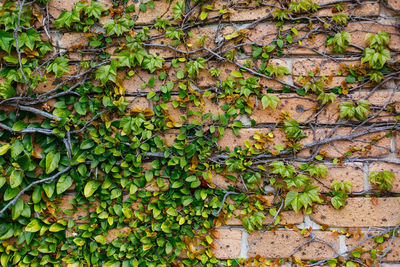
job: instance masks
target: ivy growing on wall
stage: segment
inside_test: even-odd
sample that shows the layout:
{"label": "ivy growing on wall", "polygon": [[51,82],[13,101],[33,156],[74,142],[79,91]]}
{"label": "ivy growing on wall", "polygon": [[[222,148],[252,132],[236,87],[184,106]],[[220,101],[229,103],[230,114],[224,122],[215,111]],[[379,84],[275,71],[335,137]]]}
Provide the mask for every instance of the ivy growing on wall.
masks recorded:
{"label": "ivy growing on wall", "polygon": [[[370,82],[375,89],[398,74],[388,47],[390,35],[383,31],[366,36],[366,48],[352,46],[351,34],[343,30],[347,22],[358,19],[344,11],[346,5],[342,0],[320,5],[311,0],[274,1],[270,4],[254,0],[255,8],[270,5],[272,13],[216,40],[213,36],[193,34],[198,26],[227,22],[234,11],[228,4],[219,10],[209,1],[175,1],[168,4],[172,17],[160,16],[149,26],[137,25],[138,18],[159,8],[159,1],[135,4],[114,0],[112,8],[105,8],[101,2],[76,2],[72,10],[62,12],[56,17],[49,13],[48,0],[29,1],[5,1],[0,8],[0,46],[1,50],[0,117],[0,260],[1,266],[60,266],[63,262],[71,266],[240,266],[240,260],[219,261],[213,254],[214,240],[217,236],[216,228],[235,215],[249,232],[273,229],[280,223],[280,211],[289,210],[310,214],[317,203],[326,203],[340,210],[353,190],[350,181],[334,181],[326,194],[319,190],[328,172],[326,163],[332,163],[321,151],[321,146],[335,141],[350,140],[368,133],[384,133],[382,137],[391,135],[399,130],[398,123],[387,124],[337,137],[328,137],[305,145],[302,141],[308,137],[304,125],[285,112],[270,133],[257,133],[232,150],[218,145],[219,140],[230,130],[237,136],[241,129],[256,125],[255,119],[246,124],[241,118],[252,115],[258,102],[264,110],[277,110],[285,93],[294,93],[301,97],[314,97],[320,112],[337,99],[341,99],[337,109],[341,122],[362,125],[371,121],[384,111],[400,119],[391,106],[376,107],[364,99],[344,99],[350,91]],[[325,44],[334,53],[345,53],[350,48],[358,49],[362,56],[357,66],[343,66],[342,74],[347,77],[341,87],[330,87],[331,77],[320,76],[318,69],[292,84],[284,79],[291,71],[285,66],[274,64],[273,60],[285,55],[290,48],[301,45],[308,34],[327,33]],[[247,41],[248,33],[264,20],[272,20],[279,30],[268,45]],[[390,194],[394,177],[392,171],[372,172],[368,180],[377,187],[377,194]],[[74,44],[68,49],[58,46],[54,34],[58,32],[80,32],[89,41],[84,45]],[[227,78],[221,78],[222,67],[207,65],[214,60],[232,64],[237,68]],[[222,175],[240,186],[218,187],[212,182],[215,175]],[[215,80],[214,85],[205,89],[198,86],[198,77],[204,72]],[[138,78],[137,92],[127,92],[123,80]],[[221,113],[207,112],[205,100],[221,104]],[[356,148],[333,160],[334,164],[342,164],[355,153]],[[324,19],[316,14],[324,7],[335,11],[333,16]],[[283,89],[265,88],[260,79],[277,82]],[[285,136],[285,144],[274,144],[276,128]],[[298,153],[308,149],[313,152],[299,164],[296,160]],[[108,233],[121,228],[126,230],[116,239],[108,240]],[[145,98],[152,104],[144,108],[135,106],[135,100]],[[171,52],[174,56],[166,58],[153,52],[154,48]],[[360,149],[369,151],[380,137]],[[267,203],[264,196],[274,195],[274,203]],[[67,210],[63,201],[73,195]],[[186,110],[176,118],[174,110]],[[273,218],[269,224],[263,223],[268,215]],[[73,59],[74,52],[83,57],[79,60]],[[335,259],[329,259],[329,264],[336,265]],[[171,142],[166,141],[168,135],[173,137]],[[285,22],[294,24],[287,29]],[[359,84],[350,89],[349,84]],[[167,45],[161,39],[171,41]]]}

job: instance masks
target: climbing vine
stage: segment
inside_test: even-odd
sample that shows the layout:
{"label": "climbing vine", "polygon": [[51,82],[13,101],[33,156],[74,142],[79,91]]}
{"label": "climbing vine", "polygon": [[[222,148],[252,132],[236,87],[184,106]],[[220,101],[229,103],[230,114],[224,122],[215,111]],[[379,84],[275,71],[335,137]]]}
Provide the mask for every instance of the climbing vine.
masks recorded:
{"label": "climbing vine", "polygon": [[[311,214],[316,204],[332,205],[336,210],[344,207],[353,187],[350,180],[327,182],[328,165],[356,161],[358,152],[369,152],[380,140],[399,132],[399,115],[390,98],[384,105],[371,104],[367,99],[384,84],[398,80],[398,64],[391,59],[397,55],[388,48],[391,36],[385,31],[366,34],[366,48],[353,44],[351,34],[345,30],[347,24],[359,20],[353,11],[365,3],[337,1],[320,4],[313,0],[271,1],[246,1],[242,4],[232,1],[220,7],[210,1],[167,1],[166,11],[148,25],[139,22],[140,18],[164,6],[159,0],[136,4],[124,0],[110,2],[106,9],[103,1],[77,1],[71,10],[52,12],[49,0],[21,1],[5,1],[0,8],[1,83],[0,88],[0,261],[2,266],[96,266],[238,266],[242,264],[273,264],[268,258],[219,260],[212,254],[218,234],[215,229],[234,217],[239,218],[248,232],[275,230],[280,223],[282,211],[291,210]],[[333,76],[320,75],[320,67],[289,82],[290,69],[276,61],[287,56],[292,49],[305,49],[304,43],[320,34],[326,35],[323,46],[333,53],[320,52],[317,48],[307,47],[311,51],[337,62],[336,54],[346,54],[350,48],[358,57],[357,65],[341,64],[340,76],[346,77],[339,85],[332,85]],[[253,114],[258,109],[279,114],[279,119],[232,148],[221,146],[220,141],[230,132],[239,137],[243,129],[258,126]],[[278,112],[280,106],[288,96],[317,102],[316,114],[305,121],[298,120],[288,112]],[[224,28],[236,11],[256,9],[269,6],[270,13],[226,34]],[[339,157],[328,157],[322,146],[335,142],[353,140],[367,134],[376,134],[371,141],[348,150]],[[391,195],[394,175],[390,170],[370,173],[369,180],[376,188],[363,194]],[[339,102],[334,111],[339,114],[326,137],[308,142],[319,126],[318,116],[334,102]],[[321,264],[355,266],[363,260],[356,246],[346,258],[342,255],[316,263]],[[250,32],[266,20],[279,30],[269,33],[271,41],[264,43],[251,40]],[[398,235],[398,226],[373,237],[377,244]],[[68,47],[59,40],[61,33],[81,33]],[[357,99],[351,94],[367,85],[373,85],[366,96]],[[360,129],[343,135],[335,134],[339,125]],[[228,179],[231,185],[224,187],[214,181],[218,175]],[[201,26],[215,25],[213,34],[201,33]],[[332,16],[319,16],[320,10],[331,10]],[[385,123],[379,123],[379,117],[395,118]],[[373,248],[377,263],[383,254]],[[119,229],[118,238],[111,239],[110,234]],[[225,76],[227,66],[235,69]],[[126,80],[135,80],[134,85],[126,85]],[[284,135],[284,142],[278,142],[278,135]],[[282,263],[292,259],[280,259],[275,263]],[[273,195],[273,203],[265,199]],[[306,130],[310,124],[313,131]]]}

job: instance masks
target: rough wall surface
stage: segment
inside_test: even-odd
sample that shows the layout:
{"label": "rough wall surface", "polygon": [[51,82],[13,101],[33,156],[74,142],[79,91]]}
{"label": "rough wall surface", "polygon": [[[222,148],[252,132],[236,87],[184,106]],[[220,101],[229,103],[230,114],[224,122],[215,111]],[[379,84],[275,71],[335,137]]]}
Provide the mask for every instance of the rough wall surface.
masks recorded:
{"label": "rough wall surface", "polygon": [[[293,11],[280,20],[277,10],[289,10],[294,1],[247,1],[227,0],[205,1],[141,1],[125,2],[99,1],[107,11],[86,30],[69,27],[58,29],[52,22],[66,11],[73,11],[78,1],[51,0],[46,4],[32,4],[38,21],[33,25],[52,46],[44,65],[63,55],[68,60],[69,70],[58,77],[46,72],[48,80],[33,86],[31,95],[25,93],[21,80],[14,83],[16,96],[0,98],[1,108],[9,118],[2,119],[0,135],[3,183],[0,192],[2,208],[32,182],[49,177],[48,183],[41,182],[16,197],[23,200],[20,214],[11,206],[1,212],[1,266],[84,266],[159,266],[186,265],[231,266],[304,265],[358,266],[400,262],[400,239],[398,230],[400,218],[400,135],[398,123],[400,114],[399,66],[400,36],[400,1],[391,0],[341,1],[316,0],[316,10],[307,9],[307,1],[297,1],[305,5],[304,10]],[[178,256],[169,261],[157,262],[154,246],[163,242],[149,230],[145,235],[137,222],[149,221],[150,229],[157,212],[177,217],[187,206],[176,199],[172,212],[167,205],[160,210],[148,204],[164,195],[174,194],[181,180],[190,183],[183,196],[196,196],[194,188],[211,189],[202,198],[213,209],[204,214],[196,208],[187,211],[208,219],[208,232],[196,225],[179,220],[178,228],[185,224],[199,232],[198,243],[186,240],[181,245]],[[35,175],[29,174],[14,187],[12,179],[21,166],[14,166],[5,146],[14,143],[19,130],[21,139],[45,120],[64,119],[61,109],[71,110],[66,137],[56,144],[46,145],[44,138],[38,139],[27,154],[38,163]],[[147,54],[164,60],[153,68],[126,63],[135,59],[118,53],[126,47],[125,36],[135,37],[148,26],[142,45]],[[153,116],[157,131],[145,124],[137,124],[142,130],[149,129],[150,136],[141,135],[138,147],[133,147],[134,139],[117,139],[139,130],[117,126],[122,117],[138,118],[138,114],[144,114],[143,121]],[[368,33],[377,34],[383,31],[389,34],[391,40],[375,51],[385,49],[390,53],[381,66],[365,59],[370,48]],[[41,224],[34,237],[41,240],[33,246],[31,255],[21,252],[25,241],[16,241],[31,219],[37,217]],[[131,5],[132,24],[117,35],[118,25],[106,26]],[[82,67],[81,62],[111,66],[112,62],[122,62],[115,74],[108,70],[109,79],[104,82],[98,67]],[[380,188],[370,177],[383,171],[395,175],[388,188]],[[61,152],[61,165],[49,171],[47,156],[52,150]],[[87,82],[109,91],[75,91],[74,84]],[[31,112],[37,116],[23,118],[28,128],[13,127],[12,117]],[[116,131],[105,140],[94,130],[100,123]],[[16,63],[7,59],[3,48],[4,69],[19,68],[18,51],[14,53]],[[37,236],[55,224],[62,227],[44,241]],[[172,166],[183,169],[179,179],[161,169]],[[73,252],[80,251],[99,251],[102,256],[95,259]],[[330,39],[343,32],[349,33],[350,39],[329,43]],[[101,35],[110,37],[100,49],[96,47],[94,38]],[[305,193],[312,188],[318,191],[314,194],[290,201],[291,195]],[[89,101],[100,100],[102,107],[90,113]],[[88,96],[80,105],[66,98],[70,94],[75,97]],[[153,26],[160,18],[170,22],[164,29]],[[300,175],[311,177],[310,184],[301,177],[290,174],[289,165]],[[334,189],[334,180],[346,187],[346,180],[352,183],[348,189]],[[187,149],[191,143],[204,147],[193,154]],[[88,180],[101,181],[89,194]],[[35,187],[41,188],[41,202],[34,200]],[[9,198],[5,185],[19,190]],[[174,10],[180,3],[185,3],[181,17]],[[326,167],[314,172],[303,164]],[[374,82],[372,75],[378,72],[383,78]],[[134,243],[132,253],[122,242]],[[17,224],[11,235],[6,225]],[[284,170],[274,167],[274,162],[282,162]],[[129,182],[142,177],[145,184]],[[53,130],[57,128],[48,123],[43,128]],[[141,158],[137,166],[129,158]],[[199,64],[191,71],[188,62]],[[70,122],[78,112],[80,121]],[[60,242],[52,249],[52,238]],[[89,242],[100,244],[93,250]],[[23,57],[31,53],[24,47]],[[341,199],[333,205],[335,194]],[[153,149],[145,148],[147,140]],[[21,254],[30,259],[24,263]],[[119,101],[126,101],[121,110]],[[65,182],[68,173],[71,184]],[[145,255],[150,248],[153,254]],[[73,87],[61,88],[60,84]]]}

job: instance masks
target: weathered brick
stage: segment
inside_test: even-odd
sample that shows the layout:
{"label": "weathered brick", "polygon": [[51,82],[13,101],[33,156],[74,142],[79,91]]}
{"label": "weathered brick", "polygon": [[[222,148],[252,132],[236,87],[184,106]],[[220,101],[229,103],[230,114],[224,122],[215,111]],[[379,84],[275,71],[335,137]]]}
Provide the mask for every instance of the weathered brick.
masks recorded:
{"label": "weathered brick", "polygon": [[[396,121],[396,117],[389,113],[385,111],[388,109],[383,107],[393,107],[395,112],[400,112],[400,92],[393,92],[393,90],[381,90],[373,92],[367,99],[371,105],[376,107],[370,111],[372,112],[367,117],[376,117],[370,122]],[[348,101],[351,99],[355,102],[360,99],[363,99],[371,93],[368,91],[363,91],[348,95],[348,97],[344,98],[337,98],[334,102],[327,105],[322,112],[318,115],[317,120],[320,123],[328,124],[337,122],[339,119],[339,105],[341,102]],[[354,117],[353,121],[357,121]]]}
{"label": "weathered brick", "polygon": [[121,237],[119,236],[125,236],[130,234],[132,230],[128,227],[125,227],[121,228],[117,228],[109,230],[105,237],[108,243],[110,243],[115,240],[119,238]]}
{"label": "weathered brick", "polygon": [[[376,249],[378,255],[383,255],[390,244],[390,248],[386,256],[382,258],[382,262],[398,262],[400,257],[400,238],[398,235],[393,238],[393,240],[390,234],[389,240],[385,240],[382,244],[378,244],[375,242],[373,237],[380,234],[382,232],[371,231],[369,232],[362,232],[361,236],[346,238],[345,240],[347,249],[352,249],[356,247],[358,248],[354,250],[362,251],[366,251],[360,256],[364,260],[372,260],[371,254],[369,251],[372,249]],[[360,244],[358,243],[363,242]]]}
{"label": "weathered brick", "polygon": [[389,7],[397,11],[400,11],[400,1],[398,0],[388,0],[387,3]]}
{"label": "weathered brick", "polygon": [[[169,19],[173,18],[173,13],[172,8],[176,2],[180,2],[178,0],[174,0],[170,2],[168,1],[159,1],[155,2],[155,6],[154,9],[149,8],[144,12],[137,12],[141,9],[139,7],[140,3],[135,1],[134,2],[136,6],[135,10],[135,14],[138,14],[138,19],[137,17],[136,23],[137,25],[148,24],[153,24],[157,18],[158,16],[163,19]],[[146,2],[150,2],[148,1],[143,1]]]}
{"label": "weathered brick", "polygon": [[[286,230],[278,230],[274,232],[268,231],[263,233],[261,232],[254,232],[248,236],[248,243],[249,247],[248,256],[253,257],[259,255],[266,258],[283,258],[291,256],[298,257],[304,260],[320,260],[336,255],[329,245],[315,241],[306,244],[297,250],[297,252],[292,255],[290,254],[301,245],[310,240],[312,238],[302,236],[299,232]],[[339,247],[339,239],[330,232],[314,231],[315,238],[331,243],[335,250],[338,251]]]}
{"label": "weathered brick", "polygon": [[378,172],[386,170],[392,171],[394,173],[395,177],[395,178],[393,181],[393,186],[391,190],[392,191],[396,192],[400,192],[400,165],[398,164],[383,162],[371,162],[369,166],[369,173],[374,172]]}
{"label": "weathered brick", "polygon": [[[350,2],[345,4],[345,10],[341,13],[345,13],[349,15],[356,16],[378,16],[379,14],[379,7],[380,9],[379,3],[372,1],[365,1],[361,2],[361,6],[360,6],[356,3],[349,1]],[[335,14],[332,9],[333,8],[325,8],[320,10],[317,14],[319,15],[317,16],[331,16]],[[325,4],[332,1],[326,0],[318,0],[317,2],[320,4]]]}
{"label": "weathered brick", "polygon": [[278,130],[273,130],[266,128],[254,128],[246,129],[244,128],[239,130],[238,136],[235,136],[231,130],[226,129],[222,139],[218,141],[218,145],[219,145],[223,148],[227,147],[232,150],[237,146],[245,147],[244,142],[246,139],[252,143],[256,142],[251,138],[256,134],[260,134],[272,132],[274,140],[271,140],[268,144],[268,148],[272,148],[273,145],[278,144],[284,144],[285,140],[285,137],[282,131]]}
{"label": "weathered brick", "polygon": [[[359,192],[363,191],[364,184],[363,177],[363,165],[359,163],[347,163],[343,165],[324,164],[328,169],[327,177],[324,179],[319,179],[323,184],[329,187],[331,187],[332,182],[335,180],[342,182],[346,180],[350,181],[353,185],[352,192]],[[327,192],[332,191],[319,183],[319,182],[315,181],[314,184],[320,186],[320,192]]]}
{"label": "weathered brick", "polygon": [[[266,6],[260,6],[254,2],[250,2],[246,4],[239,0],[228,1],[226,0],[215,0],[213,3],[215,11],[209,13],[209,17],[216,16],[221,8],[226,8],[233,12],[231,12],[228,17],[225,18],[226,21],[246,21],[255,20],[272,14],[273,7],[268,5]],[[270,1],[264,1],[265,4],[272,4],[275,2],[268,0]]]}
{"label": "weathered brick", "polygon": [[400,220],[400,213],[397,211],[400,204],[400,198],[390,197],[388,198],[348,198],[346,201],[346,206],[338,210],[336,210],[332,205],[317,205],[315,212],[310,215],[311,219],[317,223],[327,225],[331,227],[371,227],[369,226],[383,227],[396,226]]}
{"label": "weathered brick", "polygon": [[60,48],[69,52],[67,55],[68,59],[72,60],[73,61],[86,60],[90,60],[91,56],[87,54],[86,55],[76,51],[78,51],[81,48],[88,46],[89,40],[89,36],[92,34],[82,33],[73,32],[71,33],[64,33],[58,42],[58,44]]}
{"label": "weathered brick", "polygon": [[[351,140],[342,140],[334,141],[322,145],[320,152],[329,158],[341,157],[345,152],[353,151],[352,156],[368,156],[372,157],[386,155],[391,152],[391,137],[383,137],[387,133],[381,132],[376,132],[362,135]],[[305,130],[304,133],[307,137],[301,141],[304,146],[327,138],[333,130],[333,128],[317,128],[314,133],[310,130]],[[363,128],[356,130],[352,132],[352,128],[345,127],[339,128],[330,136],[332,138],[345,137],[363,130]],[[306,157],[311,155],[309,149],[303,149],[298,155],[302,157]],[[382,137],[382,138],[369,148],[370,143],[375,140]]]}
{"label": "weathered brick", "polygon": [[[72,219],[76,221],[74,222],[83,222],[82,218],[88,216],[89,216],[90,213],[96,211],[96,206],[100,203],[91,203],[90,208],[87,203],[79,207],[75,208],[73,204],[71,202],[75,197],[75,195],[63,195],[60,200],[60,206],[58,207],[60,211],[57,216],[58,219],[64,218],[67,219]],[[63,211],[68,209],[69,210],[73,210],[73,214],[71,215],[64,214]]]}
{"label": "weathered brick", "polygon": [[241,246],[242,234],[242,230],[238,229],[219,228],[217,231],[217,237],[213,244],[215,245],[213,252],[215,257],[221,259],[232,259],[240,257]]}
{"label": "weathered brick", "polygon": [[330,59],[312,58],[299,58],[293,60],[293,68],[292,75],[298,76],[302,75],[303,76],[307,76],[309,72],[315,72],[318,68],[320,71],[318,75],[327,76],[331,75],[336,76],[340,70],[342,64],[346,65],[350,65],[359,64],[361,61],[351,60],[340,61],[336,62]]}
{"label": "weathered brick", "polygon": [[317,99],[311,96],[303,97],[296,94],[287,94],[283,95],[275,94],[281,101],[277,106],[275,110],[269,107],[264,109],[260,101],[256,102],[257,104],[250,117],[250,118],[255,120],[258,123],[276,123],[281,121],[281,116],[282,112],[286,112],[290,113],[292,118],[293,118],[299,122],[304,122],[312,118],[315,113],[317,106]]}
{"label": "weathered brick", "polygon": [[[293,225],[303,223],[304,218],[302,212],[297,213],[294,211],[281,211],[279,215],[280,216],[280,220],[279,225]],[[241,226],[242,224],[241,220],[238,216],[238,218],[234,217],[240,215],[240,210],[236,210],[231,218],[228,219],[227,224],[230,225],[236,225]],[[269,225],[272,221],[273,217],[269,214],[267,214],[265,218],[263,220],[263,225]]]}
{"label": "weathered brick", "polygon": [[351,34],[351,43],[363,47],[367,47],[367,41],[365,40],[367,33],[377,33],[380,31],[384,31],[390,34],[389,48],[395,51],[400,51],[400,34],[399,36],[400,31],[395,26],[396,21],[386,21],[383,24],[375,22],[359,22],[349,23],[345,29],[345,30]]}
{"label": "weathered brick", "polygon": [[54,18],[58,18],[62,11],[71,11],[76,3],[80,1],[78,0],[65,1],[59,0],[53,0],[49,1],[49,12]]}

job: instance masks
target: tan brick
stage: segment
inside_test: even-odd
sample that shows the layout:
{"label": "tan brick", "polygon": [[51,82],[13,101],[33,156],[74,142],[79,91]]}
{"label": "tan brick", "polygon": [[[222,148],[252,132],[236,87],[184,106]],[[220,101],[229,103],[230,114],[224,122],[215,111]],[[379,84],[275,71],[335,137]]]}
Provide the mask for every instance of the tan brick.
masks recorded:
{"label": "tan brick", "polygon": [[64,33],[61,38],[58,42],[60,48],[64,49],[68,51],[67,57],[72,61],[86,60],[90,60],[91,56],[88,54],[83,54],[79,52],[75,52],[81,50],[79,49],[88,46],[90,34],[73,32],[74,33]]}
{"label": "tan brick", "polygon": [[[249,257],[254,257],[258,255],[267,258],[285,258],[291,256],[298,257],[304,260],[321,260],[335,255],[334,252],[330,246],[316,241],[308,243],[300,248],[297,252],[292,255],[291,254],[296,248],[311,239],[310,237],[304,237],[298,232],[286,230],[279,230],[274,232],[268,231],[263,233],[261,232],[255,232],[249,235],[248,240],[249,249],[248,254]],[[337,252],[339,248],[339,239],[330,232],[314,231],[315,238],[331,243]]]}
{"label": "tan brick", "polygon": [[[218,145],[219,145],[223,148],[227,147],[232,150],[237,146],[245,147],[244,142],[246,140],[251,141],[249,142],[254,144],[255,140],[251,138],[256,134],[261,133],[267,133],[271,132],[271,130],[267,128],[253,128],[247,129],[243,128],[238,130],[240,131],[236,137],[230,129],[226,129],[222,139],[218,141]],[[285,137],[281,130],[276,130],[272,131],[272,132],[274,136],[274,141],[269,142],[268,148],[272,148],[276,144],[285,144]]]}
{"label": "tan brick", "polygon": [[134,110],[138,112],[145,112],[145,111],[149,112],[151,111],[150,106],[151,108],[149,101],[144,97],[126,97],[126,100],[131,104],[128,104],[128,108]]}
{"label": "tan brick", "polygon": [[[169,19],[173,18],[173,13],[172,8],[176,2],[180,2],[178,0],[174,0],[170,2],[168,1],[156,1],[154,4],[154,9],[149,8],[144,12],[140,12],[139,15],[138,12],[140,9],[139,7],[140,3],[135,1],[136,8],[135,9],[135,14],[138,14],[138,16],[136,23],[137,25],[148,24],[153,24],[159,15],[162,19]],[[147,2],[149,1],[144,1]]]}
{"label": "tan brick", "polygon": [[397,132],[395,135],[395,152],[397,156],[400,156],[400,132]]}
{"label": "tan brick", "polygon": [[49,12],[53,17],[58,18],[62,11],[71,11],[76,3],[80,1],[78,0],[65,1],[61,0],[53,0],[49,1]]}
{"label": "tan brick", "polygon": [[217,237],[213,243],[215,247],[213,251],[215,257],[221,259],[232,259],[240,257],[241,246],[242,234],[242,230],[238,229],[219,228],[217,231]]}
{"label": "tan brick", "polygon": [[110,243],[115,240],[120,238],[120,236],[125,236],[130,234],[131,232],[131,228],[127,227],[122,227],[124,228],[117,228],[109,230],[106,236],[105,237],[108,243]]}
{"label": "tan brick", "polygon": [[[386,155],[391,152],[391,137],[384,137],[369,148],[368,147],[372,141],[385,135],[387,133],[379,132],[367,134],[354,138],[350,141],[346,140],[334,141],[322,145],[319,153],[323,153],[326,157],[331,158],[340,157],[344,155],[344,153],[348,152],[354,149],[352,156],[368,156],[372,157]],[[327,138],[333,129],[331,128],[320,128],[315,130],[315,137],[313,131],[307,129],[303,132],[307,137],[300,142],[305,145]],[[364,130],[362,128],[352,132],[352,128],[342,127],[344,128],[338,128],[331,136],[331,138],[348,136]],[[309,149],[303,149],[298,155],[302,157],[310,156],[310,152]]]}
{"label": "tan brick", "polygon": [[[64,218],[68,219],[72,219],[76,221],[77,222],[83,222],[82,218],[90,215],[90,212],[95,212],[96,208],[96,206],[100,204],[96,202],[95,203],[91,203],[90,207],[90,209],[88,204],[86,203],[83,205],[75,209],[71,202],[75,197],[75,195],[63,195],[60,200],[60,211],[57,216],[58,219]],[[71,209],[75,212],[71,215],[64,214],[63,211],[67,209]]]}
{"label": "tan brick", "polygon": [[292,74],[296,76],[302,75],[303,76],[307,76],[309,72],[315,72],[318,67],[320,71],[318,75],[325,76],[331,76],[329,75],[338,76],[337,75],[341,68],[341,64],[350,65],[358,64],[361,62],[355,60],[347,61],[343,61],[335,62],[330,59],[312,58],[302,58],[298,59],[293,59],[293,69]]}
{"label": "tan brick", "polygon": [[389,48],[395,51],[400,51],[400,31],[394,26],[397,21],[388,21],[382,24],[375,22],[365,22],[349,23],[345,29],[345,30],[351,34],[351,43],[362,47],[366,47],[368,43],[365,38],[368,33],[377,33],[380,31],[384,31],[390,34]]}
{"label": "tan brick", "polygon": [[[342,12],[349,15],[356,16],[378,16],[379,14],[379,7],[380,9],[379,3],[377,3],[373,1],[363,1],[361,5],[359,5],[356,3],[349,1],[349,3],[345,4],[345,10]],[[330,16],[334,15],[332,8],[325,8],[318,11],[318,16]],[[323,0],[316,1],[321,4],[330,2],[332,1],[324,0]]]}
{"label": "tan brick", "polygon": [[378,172],[386,170],[392,171],[394,173],[395,177],[395,178],[393,181],[393,186],[391,190],[392,191],[396,192],[400,192],[400,164],[389,163],[383,162],[371,162],[369,166],[369,173],[374,172]]}
{"label": "tan brick", "polygon": [[400,198],[390,197],[388,198],[348,198],[346,201],[346,206],[338,210],[336,210],[332,205],[317,205],[315,212],[309,216],[315,223],[328,225],[331,227],[371,227],[369,226],[386,227],[397,225],[400,220],[400,213],[397,211],[400,204]]}
{"label": "tan brick", "polygon": [[[380,110],[385,106],[389,107],[393,107],[395,112],[400,112],[400,93],[398,92],[393,93],[393,90],[379,90],[381,91],[376,91],[369,96],[367,100],[369,101],[372,107],[375,106],[376,108],[372,109],[368,117],[376,117],[370,122],[396,121],[395,116],[393,116],[389,113],[385,111],[387,109]],[[337,122],[339,119],[339,104],[345,101],[349,101],[349,98],[356,101],[365,97],[371,93],[368,91],[363,91],[361,92],[354,93],[345,98],[337,98],[334,102],[327,105],[322,112],[318,115],[317,119],[319,123],[329,124]],[[357,121],[354,117],[353,121]]]}
{"label": "tan brick", "polygon": [[269,107],[264,109],[260,101],[257,102],[257,104],[250,117],[258,123],[276,123],[281,121],[280,117],[281,117],[282,112],[287,112],[291,114],[291,117],[301,123],[306,121],[313,117],[314,114],[317,107],[317,100],[311,96],[303,97],[296,94],[287,94],[283,95],[275,94],[281,101],[277,106],[275,110]]}
{"label": "tan brick", "polygon": [[323,184],[329,187],[327,188],[316,181],[314,181],[314,185],[320,186],[320,192],[328,192],[333,191],[330,189],[331,185],[334,180],[337,180],[338,182],[342,182],[346,180],[350,181],[353,185],[352,192],[359,192],[363,191],[364,184],[363,177],[363,165],[359,163],[355,163],[347,164],[342,165],[324,164],[328,169],[327,177],[324,179],[319,179]]}
{"label": "tan brick", "polygon": [[[227,77],[232,76],[232,72],[236,72],[240,71],[240,67],[232,63],[226,62],[221,63],[213,61],[208,63],[206,70],[201,70],[196,80],[199,87],[214,87],[219,80],[211,76],[208,69],[213,68],[221,69],[221,74],[219,78],[222,80],[226,80]],[[278,89],[282,88],[283,84],[279,82],[265,77],[261,77],[259,81],[260,85],[265,88],[273,88]],[[269,64],[276,65],[282,65],[287,67],[286,61],[279,59],[273,59]],[[250,69],[254,70],[258,70],[262,62],[260,61],[254,61]],[[290,75],[286,75],[278,78],[280,80],[289,84],[290,80]],[[245,72],[243,72],[244,80],[255,75],[245,70]],[[238,60],[238,63],[243,66],[245,64],[245,60]]]}
{"label": "tan brick", "polygon": [[[218,11],[222,8],[228,8],[233,12],[228,15],[230,16],[225,19],[225,21],[246,21],[255,20],[266,16],[271,14],[273,7],[269,6],[259,6],[254,2],[250,2],[246,4],[239,0],[228,1],[226,0],[214,0],[213,3],[215,11],[209,13],[209,18],[218,15]],[[274,4],[274,2],[269,0],[270,1],[264,1],[265,4]]]}
{"label": "tan brick", "polygon": [[387,3],[389,7],[398,11],[400,11],[400,1],[398,0],[388,0]]}
{"label": "tan brick", "polygon": [[[369,251],[372,249],[376,249],[378,254],[383,255],[388,247],[391,241],[390,248],[386,256],[382,258],[382,262],[398,262],[400,255],[400,238],[398,235],[393,238],[393,241],[391,236],[387,239],[380,245],[375,242],[373,237],[380,234],[382,232],[371,231],[369,232],[362,232],[362,236],[346,238],[346,243],[347,249],[353,249],[356,245],[357,247],[355,250],[361,251],[359,250],[365,250],[361,257],[364,260],[372,260],[371,255]],[[364,240],[368,240],[360,244],[358,244]]]}
{"label": "tan brick", "polygon": [[[303,213],[301,212],[297,213],[294,211],[282,211],[279,213],[280,219],[279,225],[293,225],[303,223],[304,219]],[[239,210],[234,211],[234,212],[232,217],[228,219],[227,224],[230,225],[236,225],[240,226],[242,225],[242,221],[239,217],[235,217],[239,215],[241,211]],[[269,225],[272,221],[273,217],[272,215],[263,213],[267,216],[263,219],[263,225]]]}

